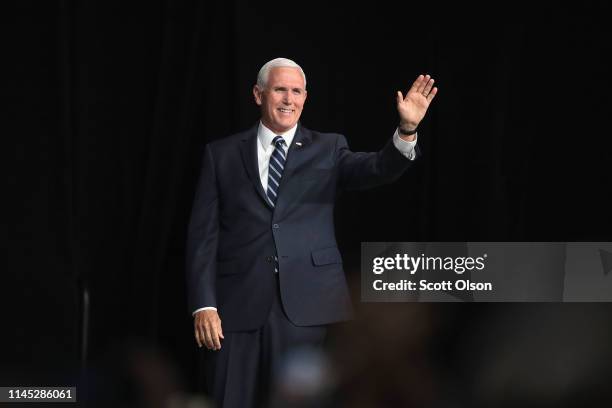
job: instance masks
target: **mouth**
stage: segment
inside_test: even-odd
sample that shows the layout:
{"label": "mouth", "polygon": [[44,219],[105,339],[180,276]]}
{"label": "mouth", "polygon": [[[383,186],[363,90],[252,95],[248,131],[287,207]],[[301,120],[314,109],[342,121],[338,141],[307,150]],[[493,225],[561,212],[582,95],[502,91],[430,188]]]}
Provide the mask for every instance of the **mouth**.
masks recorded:
{"label": "mouth", "polygon": [[295,111],[296,110],[285,108],[278,108],[277,110],[282,114],[289,115],[294,113]]}

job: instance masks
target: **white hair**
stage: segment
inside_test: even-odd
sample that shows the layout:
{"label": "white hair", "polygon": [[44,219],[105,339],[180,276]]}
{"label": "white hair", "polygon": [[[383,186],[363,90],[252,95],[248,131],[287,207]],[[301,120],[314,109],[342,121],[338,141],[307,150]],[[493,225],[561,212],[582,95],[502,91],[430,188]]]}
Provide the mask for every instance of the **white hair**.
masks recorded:
{"label": "white hair", "polygon": [[257,85],[263,90],[266,86],[269,78],[269,74],[272,68],[279,67],[285,67],[298,68],[304,80],[304,88],[306,88],[306,77],[304,72],[300,66],[292,60],[285,58],[276,58],[269,61],[262,66],[258,74],[257,79]]}

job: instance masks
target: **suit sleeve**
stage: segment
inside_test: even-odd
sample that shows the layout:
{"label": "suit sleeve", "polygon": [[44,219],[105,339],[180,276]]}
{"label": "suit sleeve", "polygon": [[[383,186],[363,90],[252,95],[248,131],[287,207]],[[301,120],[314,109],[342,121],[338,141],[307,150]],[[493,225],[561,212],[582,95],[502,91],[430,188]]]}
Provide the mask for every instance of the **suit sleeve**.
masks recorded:
{"label": "suit sleeve", "polygon": [[[366,189],[393,182],[400,177],[403,172],[414,164],[414,161],[409,159],[398,150],[390,139],[379,152],[354,152],[350,151],[346,139],[343,135],[338,135],[337,143],[336,147],[340,186],[345,189],[352,190],[357,190]],[[420,154],[417,144],[415,147],[414,158],[418,158]]]}
{"label": "suit sleeve", "polygon": [[206,307],[216,307],[216,259],[219,231],[219,221],[218,194],[214,163],[210,147],[206,145],[201,171],[196,189],[192,211],[188,229],[186,263],[188,304],[190,313],[199,308]]}

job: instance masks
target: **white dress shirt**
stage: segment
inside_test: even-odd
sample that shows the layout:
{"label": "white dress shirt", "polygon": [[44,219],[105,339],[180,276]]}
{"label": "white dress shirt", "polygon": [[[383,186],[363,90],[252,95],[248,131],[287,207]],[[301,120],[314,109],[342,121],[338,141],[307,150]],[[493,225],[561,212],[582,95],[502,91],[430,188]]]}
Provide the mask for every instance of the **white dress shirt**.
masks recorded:
{"label": "white dress shirt", "polygon": [[[267,189],[269,160],[274,150],[273,139],[277,136],[282,136],[285,140],[287,151],[293,140],[297,129],[297,124],[292,128],[286,132],[281,134],[277,134],[260,122],[257,134],[258,141],[257,146],[258,167],[261,184],[265,192]],[[415,133],[415,140],[411,142],[405,141],[399,137],[398,128],[393,135],[393,142],[395,147],[406,157],[410,160],[415,160],[415,148],[417,141],[417,136]],[[202,310],[217,310],[216,307],[209,306],[196,309],[193,313],[193,315]]]}

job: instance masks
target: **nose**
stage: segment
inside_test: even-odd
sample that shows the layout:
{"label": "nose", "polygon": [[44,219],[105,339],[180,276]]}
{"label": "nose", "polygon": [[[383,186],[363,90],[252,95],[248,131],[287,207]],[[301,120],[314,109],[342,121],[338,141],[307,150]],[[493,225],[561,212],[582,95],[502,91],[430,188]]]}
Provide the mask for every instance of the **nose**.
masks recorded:
{"label": "nose", "polygon": [[283,98],[283,103],[286,105],[291,105],[293,101],[293,96],[292,98],[291,92],[285,92]]}

